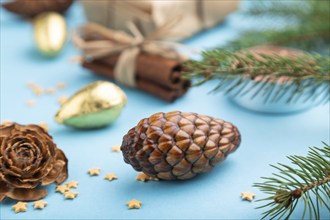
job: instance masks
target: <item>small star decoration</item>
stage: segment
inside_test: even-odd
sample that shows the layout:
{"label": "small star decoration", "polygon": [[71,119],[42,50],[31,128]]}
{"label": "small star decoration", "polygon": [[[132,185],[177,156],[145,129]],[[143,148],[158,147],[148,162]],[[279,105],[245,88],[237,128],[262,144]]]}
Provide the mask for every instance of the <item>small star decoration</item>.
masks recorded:
{"label": "small star decoration", "polygon": [[103,178],[110,181],[118,179],[118,178],[114,173],[110,173],[108,174]]}
{"label": "small star decoration", "polygon": [[59,82],[56,86],[57,88],[62,89],[63,89],[67,86],[66,83],[62,82]]}
{"label": "small star decoration", "polygon": [[151,177],[143,173],[139,173],[136,178],[136,180],[144,182],[151,180],[157,181],[160,179],[152,177]]}
{"label": "small star decoration", "polygon": [[61,105],[63,105],[68,99],[68,97],[66,96],[62,96],[58,98],[57,102]]}
{"label": "small star decoration", "polygon": [[44,92],[42,88],[38,87],[34,87],[33,89],[33,93],[38,96],[43,94]]}
{"label": "small star decoration", "polygon": [[30,107],[34,107],[36,105],[36,101],[34,100],[27,100],[26,103],[27,106]]}
{"label": "small star decoration", "polygon": [[112,152],[120,152],[121,150],[120,151],[120,146],[114,146],[110,149],[112,149]]}
{"label": "small star decoration", "polygon": [[69,182],[65,185],[69,188],[77,188],[78,186],[78,182],[76,181],[71,181]]}
{"label": "small star decoration", "polygon": [[59,192],[63,194],[64,193],[68,191],[69,191],[69,187],[66,185],[60,185],[56,187],[56,192]]}
{"label": "small star decoration", "polygon": [[56,92],[55,88],[51,87],[46,89],[46,93],[50,94],[54,94]]}
{"label": "small star decoration", "polygon": [[48,203],[42,200],[40,200],[33,203],[35,209],[41,209],[45,208],[48,204]]}
{"label": "small star decoration", "polygon": [[133,199],[127,203],[129,209],[140,209],[142,204],[142,202],[135,199]]}
{"label": "small star decoration", "polygon": [[67,199],[73,199],[77,197],[78,193],[79,192],[70,191],[68,191],[64,193],[64,197]]}
{"label": "small star decoration", "polygon": [[18,202],[18,203],[12,206],[12,208],[15,212],[16,213],[23,212],[27,211],[27,204],[29,203],[25,202]]}
{"label": "small star decoration", "polygon": [[100,174],[100,168],[92,168],[88,170],[89,175],[92,176],[96,176]]}
{"label": "small star decoration", "polygon": [[37,124],[44,129],[44,130],[48,132],[49,131],[49,127],[47,123],[41,122],[43,123]]}
{"label": "small star decoration", "polygon": [[242,192],[241,194],[242,200],[247,200],[251,202],[254,198],[256,195],[251,192]]}

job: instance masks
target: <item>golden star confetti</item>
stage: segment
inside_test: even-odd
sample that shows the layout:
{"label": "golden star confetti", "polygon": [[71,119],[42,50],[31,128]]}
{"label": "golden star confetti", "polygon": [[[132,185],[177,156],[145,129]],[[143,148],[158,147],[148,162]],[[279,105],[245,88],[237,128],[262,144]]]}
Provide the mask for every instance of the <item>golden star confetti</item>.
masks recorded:
{"label": "golden star confetti", "polygon": [[149,180],[152,181],[159,181],[159,179],[155,177],[150,177],[149,175]]}
{"label": "golden star confetti", "polygon": [[104,178],[105,180],[109,180],[110,181],[118,179],[118,177],[113,173],[109,173],[111,174],[107,174]]}
{"label": "golden star confetti", "polygon": [[65,185],[69,188],[77,188],[78,186],[78,182],[76,181],[71,181],[69,182]]}
{"label": "golden star confetti", "polygon": [[66,185],[60,185],[56,187],[56,192],[59,192],[63,194],[64,193],[70,190],[69,189]]}
{"label": "golden star confetti", "polygon": [[45,208],[48,204],[48,203],[42,200],[40,200],[33,203],[35,209],[41,209]]}
{"label": "golden star confetti", "polygon": [[15,212],[16,213],[23,212],[27,211],[27,204],[29,203],[25,202],[18,202],[18,203],[12,206],[12,208]]}
{"label": "golden star confetti", "polygon": [[27,85],[28,88],[32,89],[38,87],[38,85],[34,82],[28,82]]}
{"label": "golden star confetti", "polygon": [[114,146],[111,148],[112,152],[120,152],[121,150],[120,151],[120,146]]}
{"label": "golden star confetti", "polygon": [[73,199],[77,197],[78,196],[78,192],[70,191],[66,191],[68,192],[64,192],[64,197],[67,199]]}
{"label": "golden star confetti", "polygon": [[58,98],[57,102],[61,105],[63,105],[68,99],[68,97],[66,96],[62,96]]}
{"label": "golden star confetti", "polygon": [[242,192],[241,194],[242,200],[245,200],[252,201],[256,195],[251,192]]}
{"label": "golden star confetti", "polygon": [[44,129],[44,130],[48,132],[49,131],[49,127],[47,123],[42,122],[42,123],[37,124]]}
{"label": "golden star confetti", "polygon": [[35,95],[39,96],[43,94],[44,92],[42,88],[35,86],[37,87],[33,87],[32,90]]}
{"label": "golden star confetti", "polygon": [[52,87],[48,88],[47,88],[45,92],[48,94],[54,94],[56,91],[56,89]]}
{"label": "golden star confetti", "polygon": [[129,209],[140,209],[142,204],[142,202],[135,199],[133,199],[127,203]]}
{"label": "golden star confetti", "polygon": [[139,173],[136,178],[136,180],[144,182],[149,180],[149,176],[143,173]]}
{"label": "golden star confetti", "polygon": [[160,179],[152,177],[151,177],[143,173],[139,173],[136,178],[136,180],[144,182],[149,181],[157,181]]}
{"label": "golden star confetti", "polygon": [[99,168],[92,168],[88,170],[89,175],[92,176],[96,176],[100,174],[101,169]]}
{"label": "golden star confetti", "polygon": [[30,107],[34,107],[36,105],[36,101],[34,100],[27,100],[26,103],[27,106]]}
{"label": "golden star confetti", "polygon": [[66,83],[62,82],[60,82],[55,86],[59,89],[63,89],[66,88],[67,84],[66,86]]}

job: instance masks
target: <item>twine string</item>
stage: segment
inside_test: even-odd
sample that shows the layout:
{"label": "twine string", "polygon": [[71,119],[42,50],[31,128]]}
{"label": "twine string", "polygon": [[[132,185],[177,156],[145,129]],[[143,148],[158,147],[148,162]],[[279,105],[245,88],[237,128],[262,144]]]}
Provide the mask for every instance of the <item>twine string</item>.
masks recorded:
{"label": "twine string", "polygon": [[[120,83],[128,86],[135,87],[136,85],[135,78],[136,59],[141,52],[160,56],[171,59],[177,59],[184,62],[185,58],[176,50],[180,48],[187,48],[192,51],[191,48],[179,43],[164,41],[160,41],[161,38],[171,36],[171,30],[180,20],[179,16],[174,18],[170,19],[154,31],[145,37],[141,33],[134,23],[131,22],[126,25],[132,34],[132,36],[120,31],[115,31],[94,23],[90,23],[86,24],[77,30],[73,37],[73,41],[77,48],[81,49],[83,53],[82,59],[89,62],[113,55],[119,54],[119,57],[114,69],[114,79]],[[92,39],[94,40],[88,40],[88,38]]]}

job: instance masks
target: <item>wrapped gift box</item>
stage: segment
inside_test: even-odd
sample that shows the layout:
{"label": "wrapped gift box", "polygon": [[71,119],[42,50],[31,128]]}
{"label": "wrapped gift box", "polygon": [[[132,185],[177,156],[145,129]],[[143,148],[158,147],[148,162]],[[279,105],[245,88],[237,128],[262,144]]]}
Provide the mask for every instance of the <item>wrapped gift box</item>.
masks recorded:
{"label": "wrapped gift box", "polygon": [[144,0],[134,1],[124,0],[126,1],[114,0],[111,1],[107,0],[83,0],[82,3],[88,19],[89,21],[98,23],[113,29],[127,31],[127,22],[133,22],[145,36],[175,16],[180,18],[174,27],[172,31],[175,37],[171,37],[171,39],[179,40],[189,37],[198,32],[204,29],[210,28],[223,21],[228,14],[236,10],[239,4],[239,0],[223,0],[219,1],[209,0],[171,1]]}

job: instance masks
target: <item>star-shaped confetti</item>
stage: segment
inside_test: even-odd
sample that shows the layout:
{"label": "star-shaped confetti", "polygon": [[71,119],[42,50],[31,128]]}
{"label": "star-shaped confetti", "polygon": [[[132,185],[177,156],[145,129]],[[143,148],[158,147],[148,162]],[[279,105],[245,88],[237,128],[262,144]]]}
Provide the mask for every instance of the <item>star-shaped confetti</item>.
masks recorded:
{"label": "star-shaped confetti", "polygon": [[16,213],[23,212],[27,211],[27,204],[29,203],[25,202],[18,202],[18,203],[12,206],[12,208],[15,212]]}
{"label": "star-shaped confetti", "polygon": [[68,99],[68,97],[66,96],[62,96],[58,98],[57,102],[61,105],[63,105]]}
{"label": "star-shaped confetti", "polygon": [[92,168],[88,170],[89,175],[92,176],[96,176],[100,174],[100,168]]}
{"label": "star-shaped confetti", "polygon": [[41,209],[45,208],[48,204],[46,201],[40,200],[33,203],[35,209]]}
{"label": "star-shaped confetti", "polygon": [[78,186],[78,182],[76,181],[71,181],[69,182],[65,185],[69,188],[77,188]]}
{"label": "star-shaped confetti", "polygon": [[56,187],[56,192],[59,192],[63,194],[64,193],[68,191],[69,191],[70,188],[66,185],[60,185]]}
{"label": "star-shaped confetti", "polygon": [[118,179],[118,178],[114,173],[110,173],[108,174],[103,178],[110,181]]}
{"label": "star-shaped confetti", "polygon": [[66,83],[62,82],[59,82],[56,86],[57,88],[62,89],[66,88],[67,84],[66,86]]}
{"label": "star-shaped confetti", "polygon": [[251,192],[242,192],[241,194],[242,200],[245,200],[252,201],[256,195]]}
{"label": "star-shaped confetti", "polygon": [[66,191],[68,192],[64,192],[64,197],[67,199],[73,199],[77,197],[78,196],[78,192],[70,191]]}
{"label": "star-shaped confetti", "polygon": [[36,105],[36,101],[34,100],[27,100],[26,103],[27,106],[30,107],[34,107]]}
{"label": "star-shaped confetti", "polygon": [[134,199],[133,199],[127,203],[129,209],[140,209],[142,204],[142,202],[138,200]]}
{"label": "star-shaped confetti", "polygon": [[143,173],[139,173],[136,178],[136,180],[144,182],[152,180],[154,181],[158,181],[160,179],[152,177],[151,177]]}
{"label": "star-shaped confetti", "polygon": [[50,94],[54,94],[56,91],[56,89],[52,87],[46,89],[46,93]]}
{"label": "star-shaped confetti", "polygon": [[33,87],[35,88],[32,88],[33,93],[38,96],[42,95],[44,92],[42,88],[38,87]]}
{"label": "star-shaped confetti", "polygon": [[33,88],[38,87],[38,85],[34,82],[28,82],[27,85],[27,87],[32,89]]}
{"label": "star-shaped confetti", "polygon": [[120,146],[114,146],[111,148],[112,152],[120,152],[121,150],[120,151]]}
{"label": "star-shaped confetti", "polygon": [[43,128],[44,130],[48,132],[49,131],[49,127],[47,123],[41,122],[43,123],[39,123],[39,126]]}

